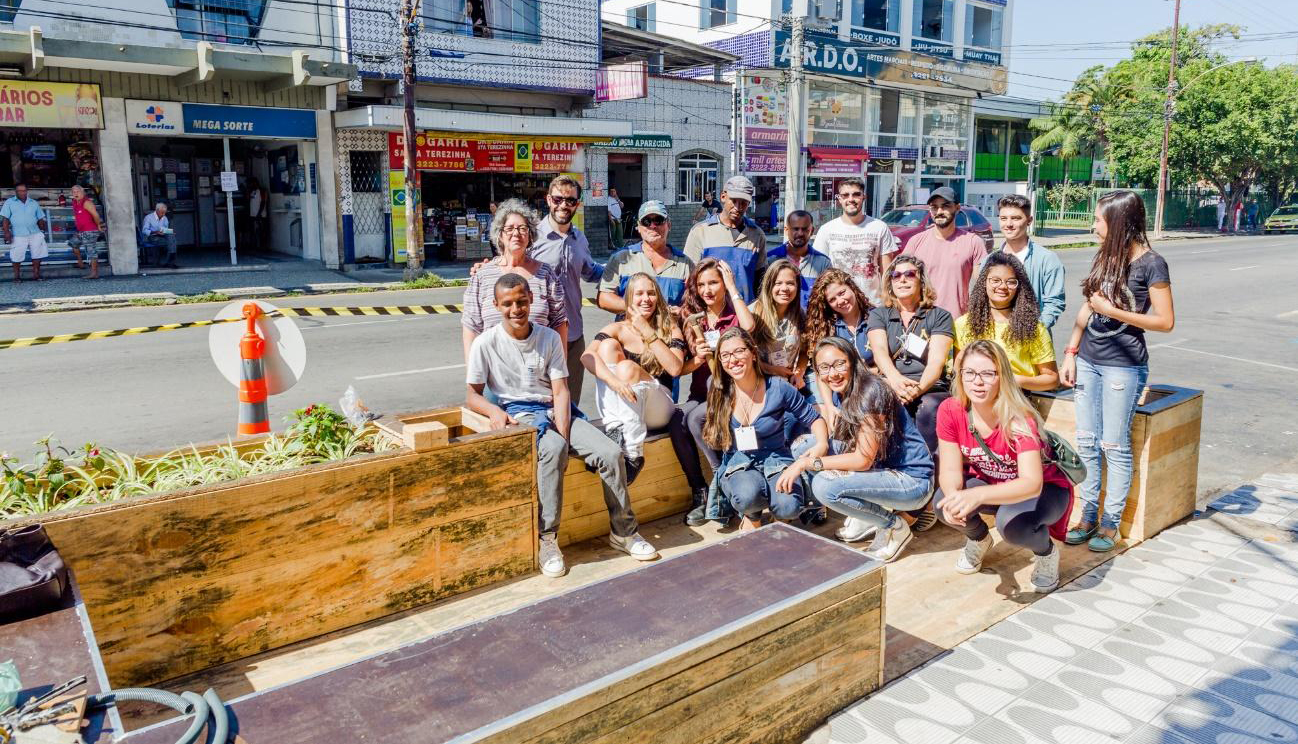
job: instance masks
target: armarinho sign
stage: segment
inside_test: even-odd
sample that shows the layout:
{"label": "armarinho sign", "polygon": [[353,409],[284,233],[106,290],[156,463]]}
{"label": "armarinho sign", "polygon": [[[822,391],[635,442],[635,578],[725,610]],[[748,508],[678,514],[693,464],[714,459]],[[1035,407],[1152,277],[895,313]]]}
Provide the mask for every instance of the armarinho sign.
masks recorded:
{"label": "armarinho sign", "polygon": [[[858,42],[841,40],[835,35],[818,32],[807,32],[804,39],[803,68],[808,71],[864,79],[1003,95],[1007,88],[1007,73],[1005,69],[902,51],[885,51]],[[773,34],[774,48],[774,67],[789,68],[794,53],[790,31],[778,30]]]}

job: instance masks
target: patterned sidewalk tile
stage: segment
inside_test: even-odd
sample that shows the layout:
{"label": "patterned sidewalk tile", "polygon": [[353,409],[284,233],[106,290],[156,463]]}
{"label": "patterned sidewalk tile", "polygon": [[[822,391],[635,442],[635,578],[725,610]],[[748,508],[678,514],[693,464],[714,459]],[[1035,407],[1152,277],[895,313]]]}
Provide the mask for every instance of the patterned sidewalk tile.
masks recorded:
{"label": "patterned sidewalk tile", "polygon": [[1286,489],[1291,491],[1298,492],[1298,474],[1292,473],[1267,473],[1255,480],[1256,484]]}
{"label": "patterned sidewalk tile", "polygon": [[[1123,744],[1193,744],[1193,743],[1177,735],[1151,725],[1146,725],[1134,735],[1124,740]],[[1252,744],[1241,740],[1236,740],[1233,744]],[[1213,744],[1228,744],[1228,742],[1222,741]]]}
{"label": "patterned sidewalk tile", "polygon": [[1210,742],[1218,744],[1224,735],[1245,735],[1273,742],[1298,742],[1298,729],[1289,723],[1231,701],[1207,691],[1198,690],[1173,702],[1150,722],[1154,726],[1174,733],[1193,742]]}
{"label": "patterned sidewalk tile", "polygon": [[1048,681],[1078,696],[1099,701],[1118,712],[1140,721],[1147,721],[1178,697],[1186,692],[1188,688],[1140,666],[1101,652],[1088,652],[1052,676]]}
{"label": "patterned sidewalk tile", "polygon": [[[964,706],[960,706],[954,717],[939,707],[929,707],[926,703],[939,697],[933,691],[909,680],[903,680],[889,686],[867,699],[839,713],[831,722],[831,742],[849,744],[855,742],[893,741],[903,744],[922,741],[934,744],[948,744],[958,738],[963,731],[975,722]],[[864,729],[867,737],[855,740],[848,738],[845,732]],[[854,728],[852,722],[842,721],[842,717],[852,718],[859,727]],[[950,696],[941,696],[950,701]]]}
{"label": "patterned sidewalk tile", "polygon": [[[1283,721],[1298,722],[1298,697],[1282,692],[1274,688],[1285,683],[1279,678],[1288,675],[1272,675],[1264,679],[1252,680],[1247,677],[1255,676],[1252,670],[1244,670],[1237,674],[1224,674],[1214,670],[1199,680],[1198,687],[1238,704],[1275,717]],[[1258,682],[1269,682],[1272,686],[1264,686]]]}
{"label": "patterned sidewalk tile", "polygon": [[1177,684],[1190,687],[1217,663],[1223,656],[1182,639],[1166,636],[1152,629],[1133,624],[1120,629],[1102,643],[1099,650],[1114,657],[1128,662]]}
{"label": "patterned sidewalk tile", "polygon": [[1232,659],[1242,664],[1250,664],[1259,668],[1298,676],[1298,654],[1283,652],[1270,645],[1257,643],[1247,639],[1233,652]]}
{"label": "patterned sidewalk tile", "polygon": [[1038,680],[1048,677],[1080,653],[1082,649],[1067,642],[1022,624],[1003,621],[966,642],[970,648],[997,662],[1006,664],[1017,671]]}
{"label": "patterned sidewalk tile", "polygon": [[971,708],[990,714],[1002,708],[1037,681],[1004,664],[998,663],[971,649],[967,643],[959,646],[950,653],[912,673],[912,677],[921,681],[931,688],[946,691]]}
{"label": "patterned sidewalk tile", "polygon": [[993,716],[1011,723],[1044,739],[1054,741],[1084,741],[1097,740],[1119,741],[1135,733],[1143,722],[1118,711],[1099,698],[1077,693],[1047,680],[1035,686],[1018,699]]}
{"label": "patterned sidewalk tile", "polygon": [[986,719],[968,732],[955,744],[1056,744],[1053,740],[1043,739],[1012,724],[995,717]]}

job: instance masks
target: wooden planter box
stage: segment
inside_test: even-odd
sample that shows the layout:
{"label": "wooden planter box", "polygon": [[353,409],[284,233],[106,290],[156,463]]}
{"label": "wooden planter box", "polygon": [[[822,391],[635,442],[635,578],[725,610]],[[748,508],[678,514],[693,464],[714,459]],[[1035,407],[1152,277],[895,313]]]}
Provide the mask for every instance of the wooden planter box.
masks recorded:
{"label": "wooden planter box", "polygon": [[[1197,474],[1203,401],[1201,391],[1164,385],[1152,385],[1147,388],[1144,402],[1136,409],[1131,428],[1133,459],[1133,479],[1120,529],[1122,535],[1130,544],[1143,541],[1194,512],[1197,493]],[[1030,397],[1046,421],[1046,426],[1076,444],[1076,420],[1072,390],[1053,393],[1030,393]],[[1080,497],[1075,498],[1073,522],[1079,521],[1081,513]]]}
{"label": "wooden planter box", "polygon": [[112,686],[147,685],[352,626],[529,572],[536,568],[534,436],[529,429],[481,434],[463,429],[458,409],[427,413],[418,418],[420,452],[409,448],[229,482],[50,514],[23,522],[41,521],[76,578]]}

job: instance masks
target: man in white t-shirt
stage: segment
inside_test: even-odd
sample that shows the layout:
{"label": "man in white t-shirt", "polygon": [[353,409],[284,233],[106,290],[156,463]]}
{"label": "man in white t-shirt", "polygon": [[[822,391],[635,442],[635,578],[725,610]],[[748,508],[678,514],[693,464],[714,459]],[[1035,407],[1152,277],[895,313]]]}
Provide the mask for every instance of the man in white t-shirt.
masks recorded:
{"label": "man in white t-shirt", "polygon": [[849,177],[839,182],[837,196],[843,215],[823,225],[816,233],[813,249],[829,256],[833,266],[850,273],[874,307],[881,303],[881,278],[885,267],[899,250],[899,243],[885,223],[864,213],[865,187],[860,177]]}
{"label": "man in white t-shirt", "polygon": [[[610,546],[642,561],[657,559],[659,553],[641,537],[627,490],[625,465],[620,446],[579,415],[575,419],[567,385],[566,348],[557,331],[529,322],[532,293],[523,276],[506,273],[495,282],[494,299],[503,321],[479,335],[470,348],[467,364],[467,408],[489,419],[492,431],[516,424],[532,425],[538,429],[537,464],[541,571],[545,576],[559,577],[567,572],[557,541],[562,502],[563,480],[570,448],[599,474],[610,513]],[[492,403],[483,393],[489,388],[499,403]]]}

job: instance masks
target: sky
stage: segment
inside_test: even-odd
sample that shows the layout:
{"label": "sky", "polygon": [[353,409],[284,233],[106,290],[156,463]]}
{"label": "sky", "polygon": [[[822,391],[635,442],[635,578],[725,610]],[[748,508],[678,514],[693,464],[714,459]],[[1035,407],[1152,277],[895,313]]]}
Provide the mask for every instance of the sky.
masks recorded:
{"label": "sky", "polygon": [[[1173,4],[1172,0],[1015,0],[1010,56],[1009,96],[1038,100],[1057,100],[1081,71],[1095,64],[1112,64],[1128,55],[1130,41],[1172,26]],[[1217,48],[1231,59],[1254,57],[1268,66],[1298,62],[1298,0],[1182,0],[1181,25],[1194,27],[1215,23],[1232,23],[1245,27],[1242,39],[1222,42]]]}

